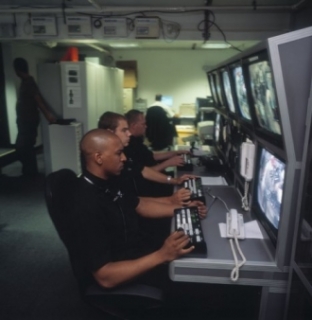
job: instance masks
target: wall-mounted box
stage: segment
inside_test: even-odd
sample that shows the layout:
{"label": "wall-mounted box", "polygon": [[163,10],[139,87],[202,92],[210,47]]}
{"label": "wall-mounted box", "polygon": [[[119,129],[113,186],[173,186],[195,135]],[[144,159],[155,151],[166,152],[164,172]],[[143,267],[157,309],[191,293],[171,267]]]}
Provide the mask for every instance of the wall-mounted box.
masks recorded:
{"label": "wall-mounted box", "polygon": [[103,21],[103,25],[104,37],[127,37],[127,26],[126,19],[124,18],[104,18]]}
{"label": "wall-mounted box", "polygon": [[50,17],[31,17],[32,34],[35,36],[57,36],[58,32],[57,34],[56,20],[54,16],[50,16]]}
{"label": "wall-mounted box", "polygon": [[86,16],[67,16],[66,18],[67,34],[71,36],[80,36],[80,35],[84,36],[88,35],[92,35],[91,20],[91,18]]}
{"label": "wall-mounted box", "polygon": [[137,17],[139,18],[135,18],[135,37],[138,38],[159,38],[160,29],[159,25],[160,25],[158,17],[151,18],[141,17]]}

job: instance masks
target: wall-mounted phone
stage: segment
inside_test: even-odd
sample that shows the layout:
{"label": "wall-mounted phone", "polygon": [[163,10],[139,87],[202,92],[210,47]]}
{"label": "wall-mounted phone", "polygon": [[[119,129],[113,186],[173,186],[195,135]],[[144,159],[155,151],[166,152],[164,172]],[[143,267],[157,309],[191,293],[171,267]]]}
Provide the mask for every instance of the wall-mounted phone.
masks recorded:
{"label": "wall-mounted phone", "polygon": [[243,215],[238,213],[236,209],[230,209],[226,216],[226,229],[227,237],[229,238],[233,238],[237,237],[237,239],[245,239],[245,230],[244,226]]}
{"label": "wall-mounted phone", "polygon": [[246,181],[248,181],[252,180],[253,176],[254,167],[255,155],[255,146],[252,142],[248,141],[243,143],[242,143],[241,147],[240,162],[240,174],[244,177]]}

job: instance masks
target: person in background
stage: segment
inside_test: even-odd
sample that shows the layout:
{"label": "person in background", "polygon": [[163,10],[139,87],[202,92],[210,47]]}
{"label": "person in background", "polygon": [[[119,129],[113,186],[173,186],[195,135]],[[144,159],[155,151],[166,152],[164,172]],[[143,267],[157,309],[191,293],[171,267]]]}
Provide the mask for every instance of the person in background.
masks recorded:
{"label": "person in background", "polygon": [[36,152],[34,148],[36,141],[38,126],[40,121],[39,110],[41,111],[49,123],[54,123],[56,120],[55,116],[49,111],[42,97],[35,81],[32,76],[29,75],[28,64],[26,60],[22,58],[16,58],[13,63],[14,69],[16,74],[21,80],[16,106],[16,110],[17,120],[16,120],[18,132],[15,146],[18,159],[22,162],[22,172],[23,176],[30,177],[37,175],[38,171],[37,165]]}
{"label": "person in background", "polygon": [[160,94],[156,94],[155,98],[155,102],[151,105],[150,104],[149,108],[154,106],[158,106],[162,108],[165,111],[168,118],[172,118],[176,116],[173,110],[168,106],[161,101],[162,99],[162,95]]}
{"label": "person in background", "polygon": [[154,151],[170,150],[174,144],[175,130],[173,126],[167,116],[163,108],[159,106],[153,106],[148,108],[146,114],[146,122],[147,126],[146,133],[146,137],[150,144],[151,149]]}

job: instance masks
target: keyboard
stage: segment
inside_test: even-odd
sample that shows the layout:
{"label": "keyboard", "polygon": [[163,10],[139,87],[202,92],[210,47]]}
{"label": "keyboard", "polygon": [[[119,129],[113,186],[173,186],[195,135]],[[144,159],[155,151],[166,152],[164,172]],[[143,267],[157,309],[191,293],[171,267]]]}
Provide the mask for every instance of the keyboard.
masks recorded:
{"label": "keyboard", "polygon": [[193,169],[193,165],[192,161],[191,156],[190,154],[183,154],[180,156],[182,156],[184,161],[184,165],[183,166],[179,166],[178,165],[177,170],[182,171],[192,171]]}
{"label": "keyboard", "polygon": [[183,208],[179,208],[174,210],[174,215],[175,231],[183,229],[184,233],[190,237],[190,241],[186,247],[194,246],[194,250],[187,255],[189,257],[207,257],[207,247],[206,243],[204,239],[201,223],[197,207],[187,207]]}
{"label": "keyboard", "polygon": [[203,180],[199,177],[195,178],[194,178],[186,180],[183,183],[183,187],[190,190],[191,193],[190,200],[198,200],[204,203],[206,203],[206,200],[204,195],[204,191],[202,181]]}

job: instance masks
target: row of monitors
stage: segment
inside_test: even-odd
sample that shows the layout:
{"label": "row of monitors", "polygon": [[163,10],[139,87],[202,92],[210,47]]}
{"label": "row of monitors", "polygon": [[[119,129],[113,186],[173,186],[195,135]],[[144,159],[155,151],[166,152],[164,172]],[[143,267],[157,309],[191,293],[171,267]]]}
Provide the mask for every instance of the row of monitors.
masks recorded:
{"label": "row of monitors", "polygon": [[[255,162],[254,175],[253,180],[255,185],[253,198],[252,209],[267,232],[273,244],[276,245],[280,221],[283,214],[283,206],[282,208],[283,198],[284,182],[286,165],[286,161],[274,153],[268,145],[258,143],[256,155],[254,160]],[[216,146],[223,144],[224,149],[224,153],[228,158],[229,143],[236,144],[236,148],[238,149],[245,139],[244,135],[237,133],[243,137],[240,139],[236,139],[236,142],[230,141],[229,137],[235,140],[235,130],[228,122],[225,126],[221,115],[217,114],[215,125],[215,130],[214,137]],[[234,161],[234,157],[230,158],[224,160],[229,161]],[[238,154],[235,158],[243,161]],[[230,165],[231,167],[235,167],[235,165]],[[238,170],[240,166],[237,166]]]}
{"label": "row of monitors", "polygon": [[228,111],[229,115],[245,123],[257,128],[262,132],[266,133],[276,139],[277,143],[281,143],[282,139],[282,135],[279,109],[277,101],[272,71],[266,50],[207,73],[209,85],[216,109],[220,109],[224,108]]}

